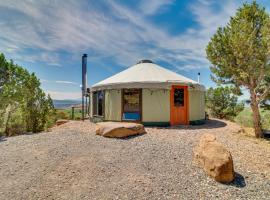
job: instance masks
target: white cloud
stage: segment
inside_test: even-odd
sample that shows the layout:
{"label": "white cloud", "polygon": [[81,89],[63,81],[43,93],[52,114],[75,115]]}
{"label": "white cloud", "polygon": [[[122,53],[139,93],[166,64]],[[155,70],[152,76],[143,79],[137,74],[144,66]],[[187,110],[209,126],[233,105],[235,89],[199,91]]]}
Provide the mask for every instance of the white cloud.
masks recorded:
{"label": "white cloud", "polygon": [[[104,57],[112,57],[118,64],[127,66],[132,64],[143,58],[147,58],[159,61],[165,61],[174,66],[181,66],[184,62],[187,69],[190,65],[190,69],[195,66],[204,67],[208,67],[208,62],[205,57],[205,47],[211,36],[218,27],[225,24],[229,20],[229,16],[234,13],[236,6],[234,1],[219,2],[222,8],[218,13],[211,8],[211,4],[216,1],[209,1],[201,0],[190,6],[191,15],[200,27],[189,29],[178,35],[171,35],[165,28],[157,26],[146,19],[149,14],[154,14],[163,8],[173,3],[171,0],[151,1],[143,1],[140,5],[140,9],[144,9],[145,12],[139,12],[134,8],[129,8],[119,4],[115,1],[105,1],[106,12],[97,8],[94,2],[81,1],[78,3],[74,1],[68,0],[63,3],[59,1],[35,1],[27,0],[23,1],[17,0],[12,1],[2,0],[0,6],[15,11],[19,16],[14,15],[9,21],[0,21],[0,51],[6,52],[12,56],[14,60],[24,60],[30,62],[45,62],[51,65],[61,66],[61,56],[58,52],[63,51],[73,55],[70,59],[77,56],[83,52],[94,52],[101,62]],[[33,49],[29,54],[28,48]]]}
{"label": "white cloud", "polygon": [[166,10],[167,7],[173,4],[174,0],[142,0],[140,4],[140,8],[141,12],[147,15],[152,15],[157,13],[158,11],[161,12],[165,10]]}
{"label": "white cloud", "polygon": [[58,80],[54,82],[56,82],[56,83],[69,84],[73,84],[77,85],[77,83],[69,81],[64,81]]}
{"label": "white cloud", "polygon": [[[195,17],[194,19],[196,20],[201,27],[199,34],[200,35],[204,37],[207,37],[207,39],[210,39],[210,36],[216,31],[218,27],[226,25],[226,23],[230,21],[230,16],[233,16],[238,6],[233,0],[228,0],[225,2],[221,2],[217,3],[217,1],[212,1],[200,0],[199,2],[191,5],[190,8],[192,12],[192,13]],[[213,4],[215,4],[220,7],[219,10],[215,7],[210,6]]]}
{"label": "white cloud", "polygon": [[72,100],[76,99],[80,99],[81,97],[81,93],[79,92],[68,92],[52,91],[49,90],[44,92],[46,92],[46,94],[50,94],[51,98],[57,100],[61,100],[72,99]]}
{"label": "white cloud", "polygon": [[70,81],[58,80],[51,80],[41,79],[40,82],[43,83],[53,83],[64,84],[79,85],[78,83]]}
{"label": "white cloud", "polygon": [[192,64],[194,65],[188,64],[186,64],[188,65],[183,65],[175,67],[179,70],[177,71],[185,71],[196,70],[194,69],[198,70],[204,67],[198,64]]}

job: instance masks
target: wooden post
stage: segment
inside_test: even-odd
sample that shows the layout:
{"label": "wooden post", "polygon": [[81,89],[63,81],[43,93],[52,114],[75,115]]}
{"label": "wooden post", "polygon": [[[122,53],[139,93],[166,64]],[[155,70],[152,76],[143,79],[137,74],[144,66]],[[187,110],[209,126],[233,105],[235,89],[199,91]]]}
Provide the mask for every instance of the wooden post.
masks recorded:
{"label": "wooden post", "polygon": [[88,106],[87,100],[87,96],[86,94],[85,101],[85,113],[86,117],[88,114],[87,110]]}
{"label": "wooden post", "polygon": [[82,59],[82,120],[84,120],[85,116],[85,109],[84,100],[86,99],[84,99],[86,95],[87,83],[87,54],[83,54]]}
{"label": "wooden post", "polygon": [[91,97],[89,92],[89,96],[88,107],[88,113],[90,117],[91,102],[90,96]]}
{"label": "wooden post", "polygon": [[72,108],[72,114],[71,117],[73,121],[74,119],[74,105]]}
{"label": "wooden post", "polygon": [[81,113],[82,115],[81,120],[85,121],[84,120],[84,93],[82,89],[82,102]]}

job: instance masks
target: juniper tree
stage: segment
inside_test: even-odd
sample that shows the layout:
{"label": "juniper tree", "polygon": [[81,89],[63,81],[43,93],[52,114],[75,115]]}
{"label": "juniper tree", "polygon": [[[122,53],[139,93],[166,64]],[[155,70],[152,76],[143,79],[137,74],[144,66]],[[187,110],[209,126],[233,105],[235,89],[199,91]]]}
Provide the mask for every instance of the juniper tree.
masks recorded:
{"label": "juniper tree", "polygon": [[253,114],[253,123],[256,137],[263,137],[259,107],[260,104],[265,101],[270,92],[270,64],[269,60],[270,56],[270,19],[268,14],[263,7],[259,6],[255,1],[252,3],[246,3],[238,9],[235,16],[231,18],[228,24],[224,28],[219,28],[210,41],[206,49],[207,57],[212,64],[210,68],[213,74],[212,79],[218,83],[225,84],[231,84],[238,88],[244,87],[249,90],[250,96],[251,107]]}
{"label": "juniper tree", "polygon": [[2,131],[6,135],[18,134],[12,132],[14,126],[19,125],[23,131],[39,132],[45,129],[47,125],[50,120],[49,118],[54,116],[55,112],[52,100],[49,95],[47,98],[44,92],[41,88],[39,80],[34,73],[30,74],[26,69],[15,64],[11,61],[6,60],[3,54],[0,54],[0,122],[0,135]]}
{"label": "juniper tree", "polygon": [[4,85],[8,80],[8,67],[9,63],[8,62],[7,63],[3,54],[0,54],[0,93],[2,89],[2,88]]}
{"label": "juniper tree", "polygon": [[238,96],[234,94],[233,90],[234,88],[226,86],[227,87],[221,87],[213,88],[211,87],[207,90],[206,95],[206,106],[212,116],[222,119],[232,119],[244,109],[244,104],[238,102]]}

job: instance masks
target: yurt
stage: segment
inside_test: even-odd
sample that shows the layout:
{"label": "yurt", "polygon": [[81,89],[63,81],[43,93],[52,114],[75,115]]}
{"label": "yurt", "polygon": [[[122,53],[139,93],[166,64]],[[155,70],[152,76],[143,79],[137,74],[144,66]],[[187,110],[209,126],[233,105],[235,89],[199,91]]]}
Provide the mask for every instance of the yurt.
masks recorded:
{"label": "yurt", "polygon": [[90,120],[95,122],[104,121],[115,121],[136,122],[152,126],[161,126],[197,124],[203,123],[205,118],[205,101],[204,97],[205,93],[205,87],[197,82],[162,67],[149,60],[143,60],[119,73],[93,85],[90,89]]}

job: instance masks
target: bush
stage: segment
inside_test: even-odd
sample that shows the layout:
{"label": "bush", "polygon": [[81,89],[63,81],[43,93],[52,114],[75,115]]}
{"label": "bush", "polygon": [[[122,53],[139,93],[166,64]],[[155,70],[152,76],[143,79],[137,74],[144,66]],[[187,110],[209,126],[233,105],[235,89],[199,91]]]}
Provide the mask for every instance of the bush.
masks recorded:
{"label": "bush", "polygon": [[21,110],[18,109],[11,113],[10,114],[10,119],[7,124],[6,126],[5,135],[8,136],[12,136],[22,134],[24,133],[26,129],[22,114]]}
{"label": "bush", "polygon": [[232,92],[234,91],[232,87],[225,87],[209,88],[206,93],[206,106],[211,116],[216,117],[222,119],[226,119],[233,120],[235,116],[244,109],[244,103],[238,103],[238,97]]}
{"label": "bush", "polygon": [[75,116],[75,120],[81,120],[81,117],[77,116]]}
{"label": "bush", "polygon": [[[253,121],[252,112],[251,108],[246,107],[243,111],[242,111],[235,117],[235,121],[239,124],[246,127],[253,127]],[[265,109],[260,109],[261,119],[261,121],[263,129],[270,130],[270,111]]]}
{"label": "bush", "polygon": [[63,110],[57,110],[57,119],[69,119],[70,118],[68,113]]}
{"label": "bush", "polygon": [[50,119],[55,115],[55,111],[52,100],[49,95],[47,96],[41,88],[39,79],[35,75],[34,73],[30,73],[25,69],[13,63],[13,61],[7,61],[2,53],[0,55],[0,67],[1,71],[4,70],[0,74],[0,134],[8,136],[13,135],[20,134],[26,132],[39,132],[45,130],[47,126],[51,125]]}
{"label": "bush", "polygon": [[241,125],[247,127],[253,127],[253,125],[252,112],[250,108],[246,108],[238,114],[235,118],[235,122],[236,122]]}

